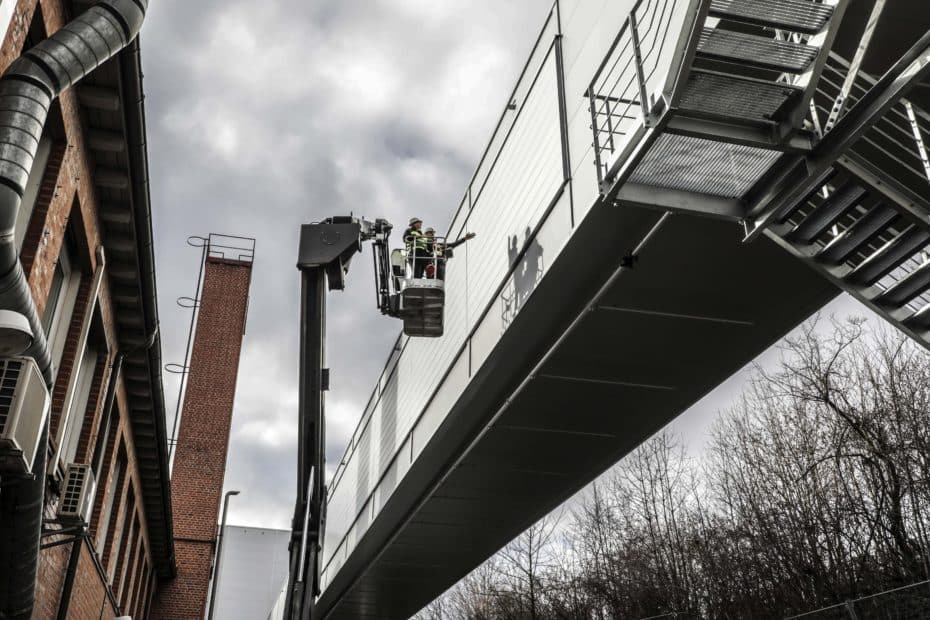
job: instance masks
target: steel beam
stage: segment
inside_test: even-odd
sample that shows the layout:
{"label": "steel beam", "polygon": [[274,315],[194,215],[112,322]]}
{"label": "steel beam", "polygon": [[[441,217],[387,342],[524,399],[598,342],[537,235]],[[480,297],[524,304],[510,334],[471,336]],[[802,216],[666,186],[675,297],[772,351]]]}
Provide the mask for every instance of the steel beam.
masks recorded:
{"label": "steel beam", "polygon": [[628,206],[645,208],[718,218],[739,221],[745,216],[741,202],[737,199],[730,199],[680,190],[657,187],[628,181],[619,190],[614,198],[615,203],[620,206]]}
{"label": "steel beam", "polygon": [[678,112],[670,119],[666,128],[667,133],[700,138],[758,148],[767,148],[787,152],[805,153],[811,150],[814,142],[810,133],[801,131],[781,140],[775,135],[774,127],[766,127],[728,123],[713,119],[703,119]]}

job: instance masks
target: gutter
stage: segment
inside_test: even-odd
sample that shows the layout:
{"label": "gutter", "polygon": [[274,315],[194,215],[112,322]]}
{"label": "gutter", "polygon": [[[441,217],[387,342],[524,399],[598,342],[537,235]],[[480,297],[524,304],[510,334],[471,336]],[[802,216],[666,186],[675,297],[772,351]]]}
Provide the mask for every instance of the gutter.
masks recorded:
{"label": "gutter", "polygon": [[[22,354],[35,360],[48,386],[52,385],[55,374],[47,341],[15,244],[15,222],[51,104],[64,90],[74,85],[133,41],[141,28],[147,7],[147,0],[102,0],[13,62],[0,80],[0,310],[10,311],[25,319],[22,331],[30,337],[31,344]],[[48,427],[47,422],[34,465],[32,479],[5,481],[0,489],[0,565],[3,569],[0,579],[0,618],[27,618],[31,616],[34,604],[45,486],[45,468],[47,459]]]}
{"label": "gutter", "polygon": [[172,512],[164,394],[161,370],[162,366],[161,349],[156,291],[155,262],[148,165],[143,82],[140,45],[138,39],[128,45],[120,66],[120,80],[128,98],[124,104],[132,192],[133,218],[136,236],[146,333],[154,334],[154,340],[147,350],[155,428],[155,440],[164,516],[165,538],[164,563],[155,567],[160,578],[173,578],[176,572],[172,525]]}

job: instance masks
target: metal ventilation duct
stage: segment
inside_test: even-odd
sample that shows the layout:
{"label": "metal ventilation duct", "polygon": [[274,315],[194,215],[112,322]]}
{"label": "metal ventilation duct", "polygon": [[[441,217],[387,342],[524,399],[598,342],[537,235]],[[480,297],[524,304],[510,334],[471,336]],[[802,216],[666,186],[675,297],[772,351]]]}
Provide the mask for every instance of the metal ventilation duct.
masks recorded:
{"label": "metal ventilation duct", "polygon": [[[46,339],[15,245],[14,233],[16,219],[28,177],[52,101],[61,93],[120,51],[136,37],[145,16],[148,0],[102,0],[61,29],[14,61],[0,80],[0,310],[8,310],[24,315],[35,337],[25,355],[35,358],[47,383],[52,384],[54,372]],[[45,484],[45,452],[40,448],[34,468],[35,480],[5,485],[0,493],[0,564],[4,569],[0,584],[0,618],[29,618],[33,610]],[[47,426],[40,445],[47,445]]]}

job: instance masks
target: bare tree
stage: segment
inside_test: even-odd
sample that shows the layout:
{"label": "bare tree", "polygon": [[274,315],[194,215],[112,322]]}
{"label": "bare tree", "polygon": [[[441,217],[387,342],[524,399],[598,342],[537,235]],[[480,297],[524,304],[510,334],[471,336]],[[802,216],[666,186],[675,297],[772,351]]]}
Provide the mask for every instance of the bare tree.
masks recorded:
{"label": "bare tree", "polygon": [[757,368],[739,401],[718,418],[700,463],[688,458],[679,439],[665,431],[638,448],[572,503],[565,526],[561,516],[538,522],[427,610],[422,618],[605,620],[615,618],[778,618],[930,577],[930,355],[900,334],[887,330],[871,331],[862,319],[840,322],[812,321],[781,344],[782,360],[772,369]]}

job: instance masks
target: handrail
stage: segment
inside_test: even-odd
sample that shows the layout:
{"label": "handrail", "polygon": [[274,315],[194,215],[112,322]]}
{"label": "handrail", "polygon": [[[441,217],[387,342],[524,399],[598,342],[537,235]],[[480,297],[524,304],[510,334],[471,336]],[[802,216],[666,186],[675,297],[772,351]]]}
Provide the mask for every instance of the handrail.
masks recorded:
{"label": "handrail", "polygon": [[510,93],[503,111],[499,117],[491,136],[479,160],[474,172],[467,185],[465,195],[450,220],[453,224],[458,217],[464,204],[468,203],[470,210],[471,206],[470,193],[479,173],[484,165],[501,128],[505,120],[512,111],[510,105],[518,91],[521,84],[526,76],[532,61],[540,47],[544,35],[553,19],[557,15],[558,0],[554,0],[553,4],[542,26],[530,53],[513,88]]}
{"label": "handrail", "polygon": [[625,144],[618,144],[618,139],[624,139],[639,121],[648,125],[651,121],[649,83],[655,75],[668,40],[672,22],[679,0],[638,0],[630,11],[594,75],[586,92],[589,101],[598,183],[602,184],[611,166],[607,159],[623,152]]}

